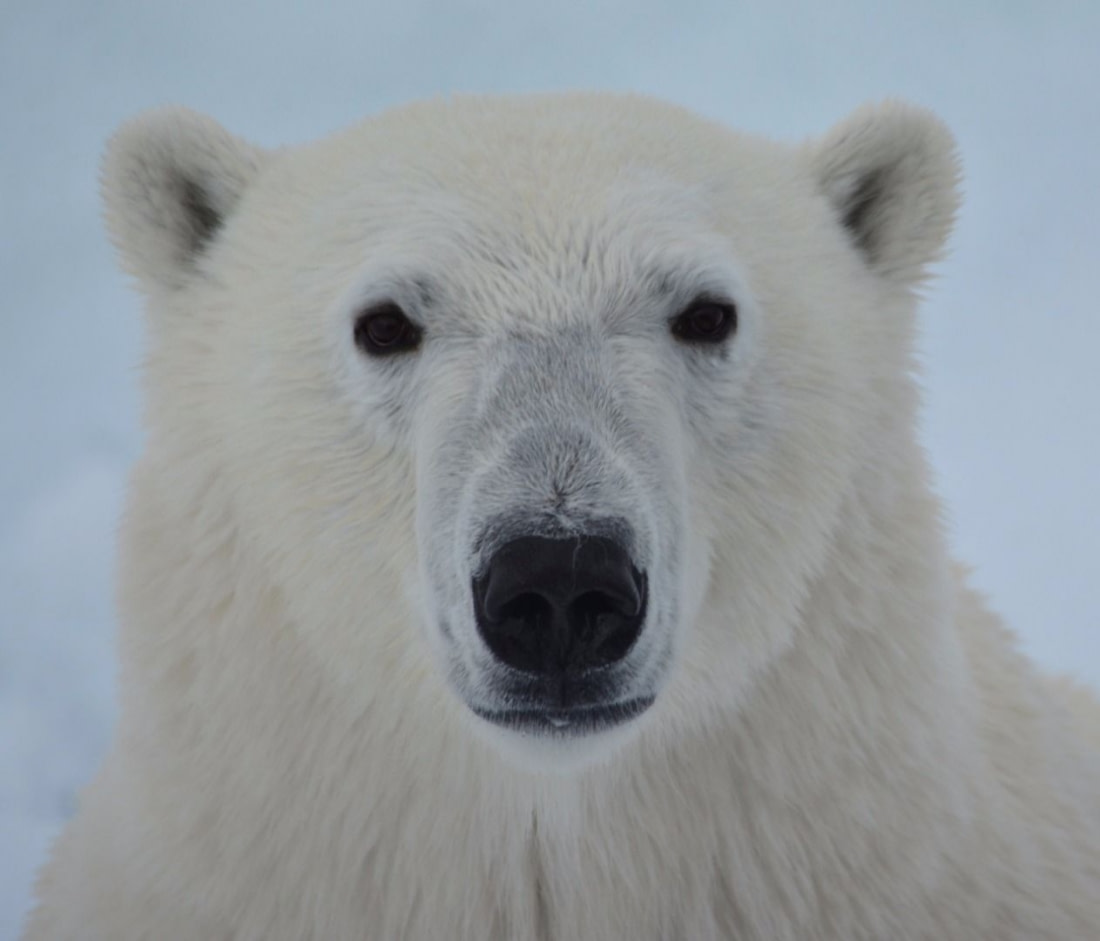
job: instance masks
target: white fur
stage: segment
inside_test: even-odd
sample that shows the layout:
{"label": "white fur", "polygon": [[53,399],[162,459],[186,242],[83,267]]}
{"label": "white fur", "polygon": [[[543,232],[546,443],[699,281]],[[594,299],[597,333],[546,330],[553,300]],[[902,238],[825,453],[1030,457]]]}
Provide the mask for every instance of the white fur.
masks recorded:
{"label": "white fur", "polygon": [[[44,872],[28,939],[689,939],[1088,939],[1100,924],[1100,714],[1089,694],[1041,678],[949,560],[927,466],[914,432],[917,398],[911,350],[915,287],[942,248],[955,206],[955,159],[949,134],[927,113],[895,103],[862,110],[822,140],[795,149],[735,134],[670,106],[637,97],[578,95],[429,102],[391,112],[318,145],[265,155],[189,112],[160,112],[126,127],[112,146],[105,176],[109,220],[125,261],[151,299],[146,454],[134,472],[122,538],[120,723],[114,747]],[[624,515],[633,525],[654,596],[629,683],[658,697],[646,715],[612,734],[547,740],[496,731],[466,708],[493,689],[464,591],[478,564],[474,538],[487,522],[520,507],[568,528],[585,514]],[[377,299],[394,299],[426,325],[423,348],[399,361],[369,362],[350,343],[354,314]],[[728,294],[741,316],[726,354],[684,348],[668,334],[667,320],[698,291]],[[181,180],[197,183],[202,213],[179,198]]]}

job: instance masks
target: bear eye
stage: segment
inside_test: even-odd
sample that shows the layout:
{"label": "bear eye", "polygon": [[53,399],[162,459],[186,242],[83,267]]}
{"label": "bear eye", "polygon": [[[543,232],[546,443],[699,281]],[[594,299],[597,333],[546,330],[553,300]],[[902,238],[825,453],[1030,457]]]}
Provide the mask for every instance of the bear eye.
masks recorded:
{"label": "bear eye", "polygon": [[671,331],[676,338],[687,343],[712,344],[723,342],[737,327],[737,307],[731,302],[702,297],[696,299],[683,311],[672,320]]}
{"label": "bear eye", "polygon": [[372,307],[360,314],[355,323],[354,338],[359,349],[370,356],[384,356],[412,350],[419,345],[422,335],[420,328],[413,324],[401,308],[394,302],[385,302]]}

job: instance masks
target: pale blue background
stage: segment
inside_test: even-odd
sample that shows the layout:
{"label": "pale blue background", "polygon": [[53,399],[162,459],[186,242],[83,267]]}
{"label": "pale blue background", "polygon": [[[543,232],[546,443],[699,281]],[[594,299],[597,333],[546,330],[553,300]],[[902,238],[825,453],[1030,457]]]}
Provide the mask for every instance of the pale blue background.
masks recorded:
{"label": "pale blue background", "polygon": [[31,874],[105,747],[113,717],[112,544],[126,470],[141,446],[134,378],[142,340],[137,301],[116,269],[98,220],[97,164],[105,138],[126,117],[157,102],[180,102],[211,113],[234,130],[269,146],[314,138],[392,103],[442,92],[603,87],[653,92],[752,131],[793,139],[821,131],[865,99],[899,94],[935,108],[957,132],[966,166],[966,200],[950,257],[930,291],[924,319],[928,398],[924,432],[951,508],[955,545],[1034,656],[1051,669],[1072,670],[1100,685],[1100,499],[1100,382],[1097,369],[1100,319],[1100,3],[998,0],[903,3],[613,0],[609,2],[493,0],[235,4],[217,0],[164,3],[3,1],[0,5],[0,625],[0,938],[14,937],[28,901]]}

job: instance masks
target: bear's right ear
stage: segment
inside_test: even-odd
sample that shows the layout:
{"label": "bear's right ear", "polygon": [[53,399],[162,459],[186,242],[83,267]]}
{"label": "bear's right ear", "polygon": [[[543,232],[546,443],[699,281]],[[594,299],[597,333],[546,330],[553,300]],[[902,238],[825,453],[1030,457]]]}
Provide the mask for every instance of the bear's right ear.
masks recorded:
{"label": "bear's right ear", "polygon": [[173,107],[154,110],[125,123],[109,143],[102,170],[102,190],[107,227],[126,270],[136,277],[146,291],[183,287],[196,273],[198,260],[217,235],[263,163],[265,152],[230,134],[214,120],[184,108]]}

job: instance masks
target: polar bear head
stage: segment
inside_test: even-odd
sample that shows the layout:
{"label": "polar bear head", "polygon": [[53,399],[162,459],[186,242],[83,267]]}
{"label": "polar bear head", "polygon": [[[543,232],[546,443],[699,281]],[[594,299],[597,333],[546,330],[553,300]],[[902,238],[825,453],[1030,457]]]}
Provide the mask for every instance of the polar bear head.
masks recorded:
{"label": "polar bear head", "polygon": [[127,125],[112,142],[104,175],[111,234],[150,302],[149,441],[181,494],[234,528],[243,566],[277,590],[301,645],[350,699],[399,694],[532,755],[599,757],[659,716],[663,700],[676,700],[678,716],[735,708],[754,677],[791,642],[808,585],[825,561],[859,470],[873,463],[876,431],[907,415],[913,290],[943,246],[956,204],[956,167],[950,135],[927,112],[894,103],[862,109],[823,138],[794,148],[736,134],[669,105],[631,96],[571,95],[508,99],[454,98],[401,108],[313,146],[264,152],[187,110],[156,111]]}

